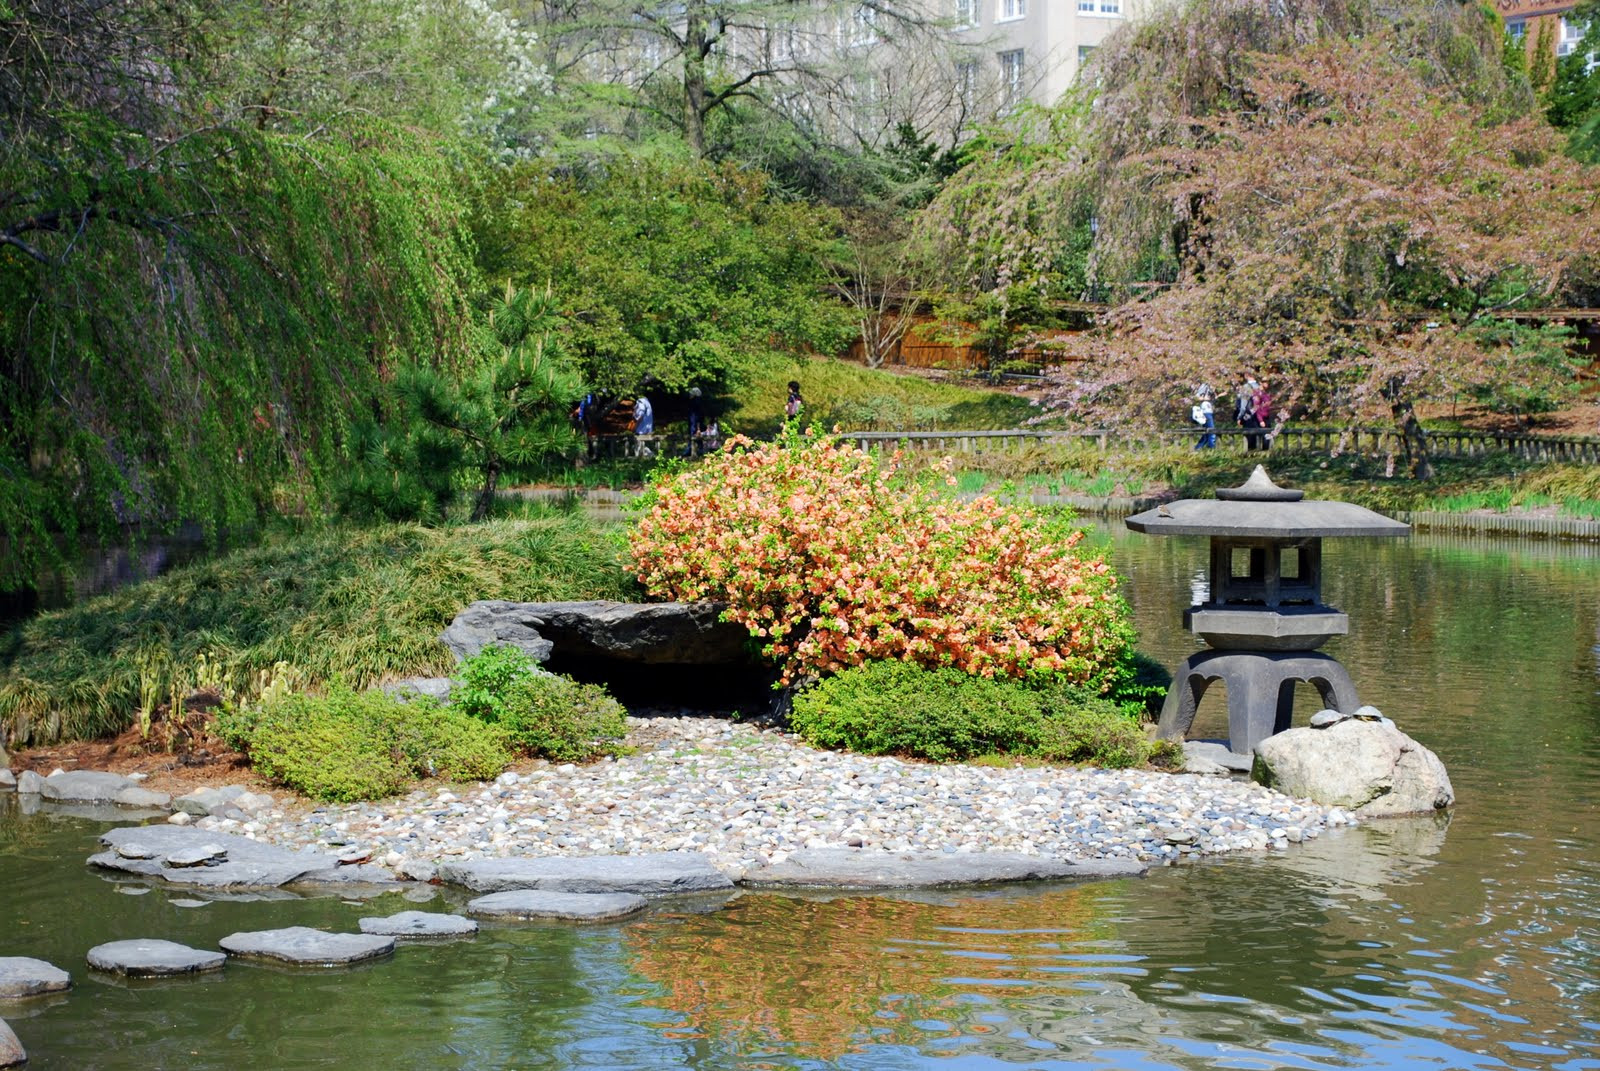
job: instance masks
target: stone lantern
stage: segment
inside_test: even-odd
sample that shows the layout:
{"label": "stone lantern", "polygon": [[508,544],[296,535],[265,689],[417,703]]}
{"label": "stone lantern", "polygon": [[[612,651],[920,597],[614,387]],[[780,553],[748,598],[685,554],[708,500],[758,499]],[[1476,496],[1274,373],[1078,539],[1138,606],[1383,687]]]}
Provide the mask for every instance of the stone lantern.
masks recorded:
{"label": "stone lantern", "polygon": [[1181,662],[1164,704],[1158,728],[1160,737],[1182,739],[1191,727],[1202,695],[1214,680],[1224,681],[1228,699],[1229,750],[1247,756],[1262,739],[1291,727],[1295,682],[1306,681],[1318,690],[1326,707],[1353,714],[1360,704],[1349,674],[1337,660],[1317,650],[1330,638],[1348,632],[1348,615],[1321,602],[1322,538],[1408,536],[1410,526],[1350,503],[1303,500],[1304,491],[1277,487],[1259,465],[1241,487],[1218,489],[1214,500],[1184,499],[1127,518],[1131,530],[1152,535],[1205,535],[1210,537],[1210,599],[1184,610],[1183,624],[1210,646]]}

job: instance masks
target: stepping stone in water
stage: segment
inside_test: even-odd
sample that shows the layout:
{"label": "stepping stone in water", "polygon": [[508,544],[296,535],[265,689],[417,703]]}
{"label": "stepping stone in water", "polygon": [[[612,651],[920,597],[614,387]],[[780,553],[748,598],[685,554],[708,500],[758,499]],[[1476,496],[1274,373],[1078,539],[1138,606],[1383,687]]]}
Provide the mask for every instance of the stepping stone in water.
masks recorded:
{"label": "stepping stone in water", "polygon": [[574,857],[556,856],[477,860],[439,864],[438,877],[443,881],[461,885],[477,892],[490,893],[519,889],[534,889],[574,893],[629,893],[647,895],[667,895],[731,890],[733,883],[702,854],[695,852],[664,852],[629,855]]}
{"label": "stepping stone in water", "polygon": [[131,939],[102,944],[91,949],[87,956],[89,967],[132,977],[165,976],[220,970],[227,959],[224,953],[196,949],[173,942],[159,939]]}
{"label": "stepping stone in water", "polygon": [[71,979],[68,973],[42,960],[26,957],[0,957],[0,999],[22,998],[65,990],[71,986]]}
{"label": "stepping stone in water", "polygon": [[568,893],[531,890],[513,890],[480,897],[469,902],[467,906],[468,913],[476,916],[503,919],[555,919],[596,922],[614,920],[638,913],[648,905],[643,897],[629,893]]}
{"label": "stepping stone in water", "polygon": [[329,967],[346,965],[380,957],[394,952],[395,942],[391,937],[367,934],[328,933],[307,927],[297,926],[278,929],[235,933],[223,938],[219,943],[225,952],[238,957],[271,959],[296,965]]}
{"label": "stepping stone in water", "polygon": [[385,917],[366,917],[358,920],[362,933],[393,937],[397,939],[434,938],[469,936],[476,933],[479,928],[477,923],[460,915],[414,911],[406,911]]}
{"label": "stepping stone in water", "polygon": [[27,1058],[26,1052],[10,1027],[4,1020],[0,1018],[0,1068],[5,1068],[18,1066],[26,1062]]}

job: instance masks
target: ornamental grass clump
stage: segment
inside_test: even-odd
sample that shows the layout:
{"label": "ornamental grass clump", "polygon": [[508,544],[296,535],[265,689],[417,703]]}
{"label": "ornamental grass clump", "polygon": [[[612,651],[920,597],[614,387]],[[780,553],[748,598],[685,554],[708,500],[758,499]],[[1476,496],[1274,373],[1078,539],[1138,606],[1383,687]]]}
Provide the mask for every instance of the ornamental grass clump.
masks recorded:
{"label": "ornamental grass clump", "polygon": [[903,470],[899,454],[882,461],[836,440],[809,433],[762,445],[738,436],[707,461],[657,480],[630,543],[634,570],[650,595],[668,599],[725,603],[725,618],[745,626],[780,668],[782,685],[874,660],[897,660],[928,667],[951,667],[982,678],[1051,674],[1099,690],[1124,660],[1133,636],[1115,576],[1103,560],[1082,551],[1083,534],[1058,513],[1047,514],[982,496],[964,501]]}

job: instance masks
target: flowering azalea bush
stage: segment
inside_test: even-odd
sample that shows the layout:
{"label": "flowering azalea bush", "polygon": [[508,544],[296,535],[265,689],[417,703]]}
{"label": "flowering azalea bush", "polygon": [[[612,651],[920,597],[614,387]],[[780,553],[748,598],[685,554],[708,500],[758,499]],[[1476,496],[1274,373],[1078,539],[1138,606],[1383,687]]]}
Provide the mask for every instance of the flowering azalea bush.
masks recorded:
{"label": "flowering azalea bush", "polygon": [[1002,504],[990,496],[961,501],[902,471],[898,454],[883,462],[839,441],[809,434],[771,445],[736,437],[703,464],[664,477],[653,486],[630,542],[634,569],[650,594],[669,599],[726,603],[725,618],[746,626],[781,668],[783,684],[875,660],[894,659],[931,667],[949,666],[984,677],[1052,674],[1100,688],[1127,667],[1133,635],[1114,575],[1104,561],[1081,551],[1082,534],[1062,518]]}

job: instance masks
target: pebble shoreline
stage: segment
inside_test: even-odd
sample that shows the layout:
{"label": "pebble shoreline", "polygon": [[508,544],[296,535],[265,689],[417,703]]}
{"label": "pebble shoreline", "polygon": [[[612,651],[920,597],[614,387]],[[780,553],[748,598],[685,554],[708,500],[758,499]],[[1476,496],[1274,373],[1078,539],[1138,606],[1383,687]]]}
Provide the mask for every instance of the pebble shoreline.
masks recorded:
{"label": "pebble shoreline", "polygon": [[289,848],[308,847],[364,855],[403,874],[437,860],[517,856],[625,854],[678,850],[708,852],[713,864],[736,881],[753,866],[781,861],[800,848],[836,847],[957,852],[1003,850],[1063,858],[1123,858],[1156,864],[1229,851],[1279,849],[1355,820],[1345,813],[1231,778],[1130,770],[936,765],[813,749],[786,732],[715,717],[629,717],[631,754],[586,765],[531,762],[481,785],[421,789],[389,800],[351,805],[278,805],[249,819],[206,817],[194,823],[200,828],[236,833]]}

